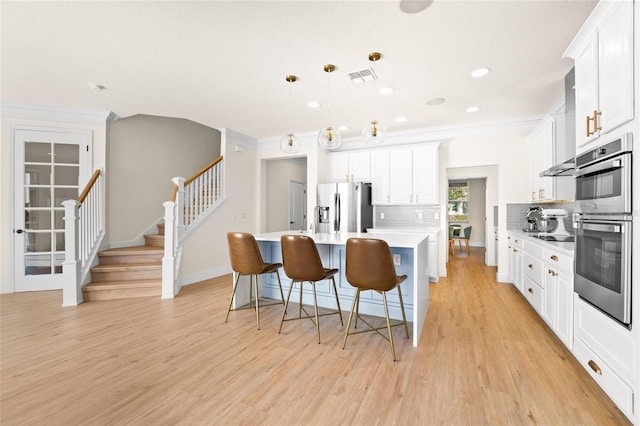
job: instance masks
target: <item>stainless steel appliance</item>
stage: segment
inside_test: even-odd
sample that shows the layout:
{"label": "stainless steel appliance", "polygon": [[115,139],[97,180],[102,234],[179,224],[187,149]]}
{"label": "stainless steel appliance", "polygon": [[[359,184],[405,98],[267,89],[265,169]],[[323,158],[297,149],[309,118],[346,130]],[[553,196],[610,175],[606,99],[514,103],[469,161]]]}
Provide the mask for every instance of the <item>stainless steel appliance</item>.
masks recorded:
{"label": "stainless steel appliance", "polygon": [[373,208],[371,202],[371,183],[345,182],[343,183],[335,183],[319,184],[317,188],[316,231],[320,233],[349,232],[366,232],[366,228],[373,228]]}
{"label": "stainless steel appliance", "polygon": [[631,305],[632,282],[631,267],[633,222],[632,217],[632,135],[628,133],[576,158],[576,213],[574,217],[574,226],[576,230],[575,261],[575,277],[574,288],[581,298],[587,301],[624,325],[630,326],[632,318]]}
{"label": "stainless steel appliance", "polygon": [[575,180],[576,184],[576,212],[588,214],[631,214],[631,199],[632,137],[630,133],[626,133],[617,139],[578,156],[576,160]]}
{"label": "stainless steel appliance", "polygon": [[622,323],[627,325],[631,324],[631,263],[632,241],[632,225],[631,216],[582,215],[576,225],[576,235],[575,276],[574,289],[581,297]]}

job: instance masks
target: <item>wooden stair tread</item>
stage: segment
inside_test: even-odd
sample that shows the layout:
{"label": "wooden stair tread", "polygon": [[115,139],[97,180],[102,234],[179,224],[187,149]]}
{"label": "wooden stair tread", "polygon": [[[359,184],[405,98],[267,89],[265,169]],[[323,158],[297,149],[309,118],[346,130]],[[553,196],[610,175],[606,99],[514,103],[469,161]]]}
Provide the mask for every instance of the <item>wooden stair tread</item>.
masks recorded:
{"label": "wooden stair tread", "polygon": [[161,287],[161,279],[142,279],[138,280],[129,280],[115,281],[93,282],[89,283],[83,287],[83,291],[100,291],[110,289],[140,288]]}
{"label": "wooden stair tread", "polygon": [[160,269],[162,268],[162,264],[158,262],[151,263],[133,263],[129,264],[125,263],[119,264],[100,264],[90,269],[93,271],[100,272],[115,271],[138,270],[145,270]]}
{"label": "wooden stair tread", "polygon": [[142,245],[144,246],[139,246],[116,248],[108,249],[100,252],[98,256],[108,256],[127,255],[144,254],[163,253],[164,249],[156,246],[152,246]]}

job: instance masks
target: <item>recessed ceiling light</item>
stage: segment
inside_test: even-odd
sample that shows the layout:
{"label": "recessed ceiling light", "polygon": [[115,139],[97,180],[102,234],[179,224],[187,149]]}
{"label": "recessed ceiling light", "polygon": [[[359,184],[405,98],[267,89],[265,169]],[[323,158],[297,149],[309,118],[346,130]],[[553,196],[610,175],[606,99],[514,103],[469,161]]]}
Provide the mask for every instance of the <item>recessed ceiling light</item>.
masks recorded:
{"label": "recessed ceiling light", "polygon": [[411,14],[417,13],[422,11],[428,8],[433,2],[433,0],[400,0],[400,8],[403,12]]}
{"label": "recessed ceiling light", "polygon": [[490,71],[490,69],[486,67],[481,67],[483,68],[479,68],[472,71],[471,74],[472,77],[481,77],[487,75]]}
{"label": "recessed ceiling light", "polygon": [[403,116],[400,116],[396,118],[396,122],[403,123],[401,122],[406,122],[407,120],[407,118]]}
{"label": "recessed ceiling light", "polygon": [[471,106],[466,109],[467,112],[470,113],[478,112],[480,109],[480,107],[476,106]]}
{"label": "recessed ceiling light", "polygon": [[434,106],[442,104],[447,100],[444,98],[432,98],[426,102],[427,105]]}
{"label": "recessed ceiling light", "polygon": [[338,130],[342,131],[346,131],[348,130],[348,126],[344,125],[340,125],[339,127],[338,125]]}
{"label": "recessed ceiling light", "polygon": [[90,84],[89,88],[90,87],[92,89],[100,92],[105,90],[106,88],[105,86],[98,84]]}
{"label": "recessed ceiling light", "polygon": [[320,107],[320,103],[316,101],[311,101],[307,103],[308,108],[310,108],[315,109]]}
{"label": "recessed ceiling light", "polygon": [[381,89],[380,87],[379,93],[383,95],[388,95],[394,92],[396,90],[392,87],[382,87]]}

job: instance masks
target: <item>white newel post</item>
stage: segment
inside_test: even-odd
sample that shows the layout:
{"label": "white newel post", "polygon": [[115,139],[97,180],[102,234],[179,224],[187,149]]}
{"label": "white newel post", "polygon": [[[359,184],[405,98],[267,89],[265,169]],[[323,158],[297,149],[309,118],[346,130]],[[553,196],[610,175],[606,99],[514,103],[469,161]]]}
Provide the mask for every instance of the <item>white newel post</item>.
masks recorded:
{"label": "white newel post", "polygon": [[75,306],[83,302],[80,278],[81,270],[79,255],[79,220],[78,211],[80,204],[77,200],[64,200],[62,203],[65,209],[65,214],[64,218],[65,224],[65,259],[63,265],[63,302],[62,306]]}
{"label": "white newel post", "polygon": [[177,187],[176,200],[175,199],[176,209],[175,215],[176,227],[176,231],[174,251],[177,246],[184,236],[186,227],[184,218],[185,202],[185,190],[184,183],[186,179],[182,177],[174,177],[172,180]]}
{"label": "white newel post", "polygon": [[165,227],[164,250],[164,255],[162,259],[162,293],[161,297],[164,299],[174,298],[175,294],[174,288],[175,274],[175,242],[176,238],[175,209],[176,203],[168,201],[163,204],[165,211],[164,219]]}

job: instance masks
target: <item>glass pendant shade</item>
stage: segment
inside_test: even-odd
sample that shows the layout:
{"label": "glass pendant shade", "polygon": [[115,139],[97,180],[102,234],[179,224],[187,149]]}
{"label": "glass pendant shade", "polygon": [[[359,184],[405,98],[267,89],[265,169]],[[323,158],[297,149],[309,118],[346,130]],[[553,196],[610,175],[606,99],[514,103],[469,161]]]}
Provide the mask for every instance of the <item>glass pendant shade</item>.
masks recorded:
{"label": "glass pendant shade", "polygon": [[328,150],[333,150],[339,148],[341,144],[341,135],[338,129],[331,127],[326,127],[319,132],[318,137],[318,141],[319,145]]}
{"label": "glass pendant shade", "polygon": [[283,136],[280,142],[280,148],[282,152],[289,153],[298,153],[299,145],[296,139],[294,134],[288,134]]}
{"label": "glass pendant shade", "polygon": [[385,126],[381,125],[374,119],[370,124],[370,125],[364,128],[362,134],[364,142],[371,145],[375,145],[379,144],[383,142],[386,130]]}

